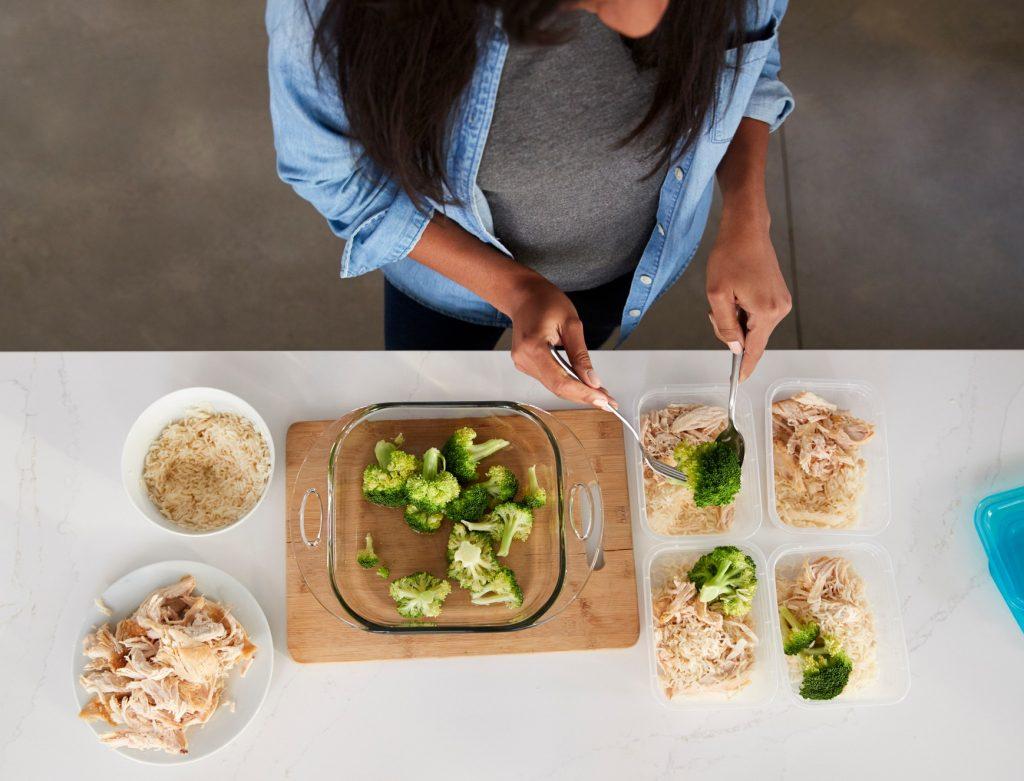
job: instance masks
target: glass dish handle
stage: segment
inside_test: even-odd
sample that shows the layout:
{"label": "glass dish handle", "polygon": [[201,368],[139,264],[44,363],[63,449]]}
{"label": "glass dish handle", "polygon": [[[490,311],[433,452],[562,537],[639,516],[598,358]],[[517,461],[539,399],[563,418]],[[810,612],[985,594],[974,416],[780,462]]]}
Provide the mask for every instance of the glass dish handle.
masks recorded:
{"label": "glass dish handle", "polygon": [[603,564],[601,541],[603,537],[603,510],[600,486],[596,483],[576,482],[569,490],[568,514],[570,526],[578,539],[586,544],[588,561],[597,563],[595,568],[600,568]]}
{"label": "glass dish handle", "polygon": [[[317,546],[320,542],[323,528],[324,512],[323,502],[316,488],[310,488],[305,491],[299,509],[299,523],[300,533],[303,541],[306,546],[312,548]],[[316,535],[311,541],[308,537],[306,531],[305,514],[307,502],[310,496],[315,494],[319,507],[319,523]]]}

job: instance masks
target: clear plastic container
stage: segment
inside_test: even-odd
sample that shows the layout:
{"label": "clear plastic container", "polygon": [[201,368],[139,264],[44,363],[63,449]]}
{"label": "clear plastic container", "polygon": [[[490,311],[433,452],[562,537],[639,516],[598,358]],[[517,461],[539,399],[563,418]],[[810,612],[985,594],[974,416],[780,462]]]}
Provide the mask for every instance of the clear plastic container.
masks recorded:
{"label": "clear plastic container", "polygon": [[[787,531],[802,534],[833,535],[874,535],[883,531],[891,522],[891,491],[886,428],[882,403],[876,390],[865,382],[822,379],[785,378],[773,383],[767,390],[765,400],[765,454],[768,515],[773,525]],[[858,504],[858,520],[853,526],[841,528],[813,527],[799,527],[784,523],[777,512],[772,431],[772,404],[778,400],[788,398],[806,389],[873,425],[875,429],[875,436],[859,449],[867,465],[865,487]]]}
{"label": "clear plastic container", "polygon": [[[778,631],[771,616],[775,613],[773,601],[775,591],[771,568],[761,550],[749,542],[734,540],[717,540],[713,543],[692,540],[658,546],[649,555],[645,563],[644,588],[645,621],[652,693],[656,700],[666,707],[673,709],[706,709],[751,707],[766,705],[774,698],[778,685],[778,664],[775,658],[779,646],[773,639]],[[751,612],[755,632],[761,641],[755,649],[755,661],[749,684],[734,694],[713,693],[678,696],[669,700],[660,683],[654,642],[653,595],[674,572],[681,568],[688,568],[702,555],[711,551],[718,544],[733,544],[752,557],[757,567],[759,585]]]}
{"label": "clear plastic container", "polygon": [[[769,563],[776,603],[771,611],[775,654],[786,696],[804,707],[813,709],[894,704],[905,699],[910,687],[909,660],[892,560],[884,549],[872,543],[858,542],[830,546],[794,544],[781,547],[774,552]],[[864,582],[866,599],[873,613],[876,634],[878,675],[874,683],[854,692],[844,692],[835,699],[826,701],[806,700],[799,695],[801,673],[795,666],[791,666],[781,647],[781,622],[777,612],[778,583],[792,578],[799,573],[804,561],[820,556],[840,556],[846,559]]]}
{"label": "clear plastic container", "polygon": [[[737,428],[744,438],[745,453],[741,476],[742,486],[735,499],[735,511],[732,527],[719,533],[667,535],[655,531],[648,518],[643,461],[638,445],[634,450],[635,467],[634,484],[643,524],[647,532],[661,540],[719,541],[727,537],[733,539],[746,539],[753,535],[761,525],[762,513],[759,460],[753,412],[749,398],[740,390],[736,404]],[[647,412],[674,404],[706,404],[726,408],[728,404],[729,386],[724,384],[666,386],[648,391],[639,398],[634,418],[636,429],[640,432],[640,421]]]}

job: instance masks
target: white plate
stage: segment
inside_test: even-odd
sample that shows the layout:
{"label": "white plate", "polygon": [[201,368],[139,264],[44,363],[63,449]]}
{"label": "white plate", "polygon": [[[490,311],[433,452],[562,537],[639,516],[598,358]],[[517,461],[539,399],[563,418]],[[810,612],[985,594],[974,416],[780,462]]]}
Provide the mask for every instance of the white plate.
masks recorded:
{"label": "white plate", "polygon": [[[135,611],[144,598],[154,590],[173,583],[188,573],[195,577],[197,592],[228,606],[245,629],[250,639],[258,648],[255,658],[244,678],[233,672],[227,684],[224,697],[235,704],[235,713],[224,707],[219,708],[207,724],[187,729],[189,754],[175,755],[155,750],[146,751],[124,748],[114,749],[124,756],[143,763],[169,765],[186,763],[208,756],[226,745],[238,736],[262,706],[270,686],[274,652],[270,629],[265,615],[253,596],[241,583],[217,568],[193,561],[166,561],[145,566],[125,575],[105,590],[101,596],[106,605],[114,612],[109,618],[90,602],[88,614],[78,634],[72,664],[72,681],[79,710],[92,698],[78,683],[87,659],[81,652],[84,637],[105,621],[112,626]],[[98,736],[112,728],[103,721],[85,721]]]}
{"label": "white plate", "polygon": [[[129,431],[123,447],[121,465],[123,486],[131,501],[141,514],[156,525],[175,534],[194,537],[218,534],[237,527],[256,513],[266,497],[273,479],[275,460],[274,442],[267,424],[253,407],[235,395],[215,388],[191,387],[170,393],[155,401],[140,414]],[[269,454],[269,478],[258,501],[246,515],[231,523],[213,530],[192,530],[174,523],[162,515],[150,498],[142,477],[145,459],[150,447],[168,424],[186,417],[195,407],[211,407],[215,412],[236,414],[249,420],[265,440]]]}

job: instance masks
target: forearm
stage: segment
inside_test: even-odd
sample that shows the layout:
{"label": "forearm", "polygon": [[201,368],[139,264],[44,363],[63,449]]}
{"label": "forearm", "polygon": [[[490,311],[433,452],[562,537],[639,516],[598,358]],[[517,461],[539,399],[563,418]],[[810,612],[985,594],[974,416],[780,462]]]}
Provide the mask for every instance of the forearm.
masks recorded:
{"label": "forearm", "polygon": [[767,230],[770,222],[765,186],[766,161],[770,126],[758,120],[743,118],[717,170],[717,176],[723,200],[722,224],[738,223],[744,226]]}
{"label": "forearm", "polygon": [[475,238],[454,222],[442,215],[435,214],[410,254],[411,258],[468,289],[490,303],[503,314],[510,315],[535,286],[546,282],[542,276]]}

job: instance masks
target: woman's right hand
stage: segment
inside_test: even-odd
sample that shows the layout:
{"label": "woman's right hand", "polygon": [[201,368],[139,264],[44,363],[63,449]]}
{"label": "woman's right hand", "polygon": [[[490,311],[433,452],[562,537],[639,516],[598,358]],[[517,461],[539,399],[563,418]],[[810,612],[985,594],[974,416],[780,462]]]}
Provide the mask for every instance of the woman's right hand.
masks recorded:
{"label": "woman's right hand", "polygon": [[[602,388],[601,381],[593,367],[584,337],[583,326],[575,307],[567,295],[540,275],[520,285],[513,305],[507,307],[507,313],[512,321],[513,341],[511,355],[517,369],[535,378],[555,394],[570,401],[602,407],[609,404],[617,407],[616,401]],[[576,373],[584,382],[577,381],[564,372],[549,353],[552,345],[561,345]]]}
{"label": "woman's right hand", "polygon": [[[585,342],[582,324],[574,305],[565,294],[541,275],[478,240],[448,218],[435,213],[409,257],[477,294],[511,319],[513,326],[512,358],[518,369],[538,380],[553,393],[570,401],[602,407],[606,404],[618,405],[601,387],[600,380],[594,371]],[[565,373],[550,354],[550,347],[555,345],[563,347],[574,370],[584,381],[579,382]]]}

